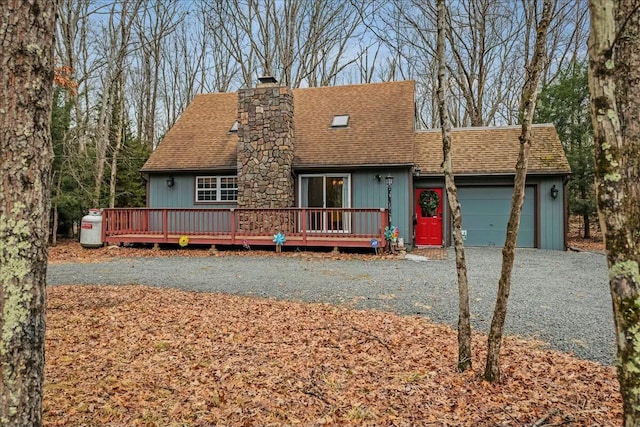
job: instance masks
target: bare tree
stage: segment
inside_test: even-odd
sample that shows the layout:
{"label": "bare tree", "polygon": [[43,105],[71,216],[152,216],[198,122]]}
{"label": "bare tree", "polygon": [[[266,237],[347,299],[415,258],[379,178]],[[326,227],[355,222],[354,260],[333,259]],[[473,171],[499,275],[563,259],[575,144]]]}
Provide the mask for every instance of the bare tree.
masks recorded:
{"label": "bare tree", "polygon": [[114,121],[111,131],[110,140],[114,141],[111,159],[109,186],[109,208],[115,208],[118,161],[122,146],[125,130],[124,87],[124,72],[121,73],[114,86],[114,110],[112,114]]}
{"label": "bare tree", "polygon": [[140,9],[143,0],[121,0],[118,2],[114,2],[109,13],[109,19],[105,30],[108,40],[104,54],[106,64],[101,78],[102,90],[95,129],[95,147],[94,186],[91,201],[94,207],[99,206],[101,198],[108,149],[110,148],[110,132],[112,124],[117,83],[122,77],[123,69],[126,57],[129,52],[132,22]]}
{"label": "bare tree", "polygon": [[547,49],[550,60],[544,68],[542,79],[543,84],[547,85],[553,83],[569,65],[579,62],[585,57],[584,47],[588,38],[589,26],[589,18],[588,13],[587,0],[561,0],[552,21],[548,35]]}
{"label": "bare tree", "polygon": [[47,249],[49,224],[50,178],[52,155],[50,128],[54,65],[54,45],[56,2],[48,0],[34,0],[27,2],[0,2],[0,31],[3,35],[3,41],[0,45],[0,61],[3,65],[3,71],[0,75],[0,211],[0,327],[2,331],[0,342],[0,424],[4,426],[40,426],[42,422],[42,399],[44,376],[44,355]]}
{"label": "bare tree", "polygon": [[458,279],[459,301],[458,340],[458,358],[457,367],[459,371],[464,371],[472,367],[471,331],[468,283],[464,244],[462,233],[462,211],[457,195],[457,187],[455,183],[451,153],[451,124],[446,106],[445,97],[447,87],[445,41],[445,35],[447,31],[447,24],[445,0],[437,0],[437,52],[438,74],[438,88],[437,93],[442,134],[444,159],[443,164],[447,197],[453,218],[455,250],[456,254],[456,267]]}
{"label": "bare tree", "polygon": [[286,0],[246,1],[204,0],[206,16],[206,21],[216,38],[216,42],[226,46],[227,56],[240,66],[243,86],[251,86],[258,73],[274,75],[282,84],[290,87],[309,86],[321,86],[333,84],[342,73],[359,58],[348,49],[351,45],[360,41],[361,22],[359,8],[364,7],[365,0],[354,3],[337,0]]}
{"label": "bare tree", "polygon": [[507,226],[506,239],[502,253],[503,257],[502,267],[495,307],[488,338],[487,360],[484,374],[484,378],[488,381],[499,381],[501,377],[500,362],[500,351],[509,294],[521,213],[524,200],[529,151],[532,143],[531,130],[538,92],[538,87],[546,58],[545,46],[549,27],[555,4],[554,0],[544,0],[542,11],[539,20],[536,25],[535,43],[532,58],[527,61],[525,84],[522,91],[520,109],[522,120],[522,128],[520,136],[520,148],[516,167],[516,171],[510,216]]}
{"label": "bare tree", "polygon": [[[161,135],[169,129],[196,94],[203,92],[225,92],[231,89],[238,79],[240,67],[229,54],[227,44],[216,41],[220,36],[219,31],[213,31],[211,26],[208,22],[209,13],[202,4],[198,7],[204,8],[195,17],[190,14],[180,21],[173,32],[164,38],[162,47],[160,52],[162,65],[160,70],[158,99],[159,111],[155,118],[156,134]],[[154,148],[160,138],[155,138]]]}
{"label": "bare tree", "polygon": [[[533,47],[536,17],[539,12],[535,2],[526,0],[506,2],[501,0],[470,0],[462,2],[453,2],[447,7],[451,23],[447,35],[447,65],[450,77],[447,104],[453,127],[519,123],[519,105],[524,79],[521,70]],[[427,128],[438,124],[438,110],[435,104],[435,81],[426,79],[426,75],[435,76],[435,38],[436,16],[434,3],[415,0],[396,0],[377,4],[371,13],[375,15],[370,29],[391,52],[399,52],[410,66],[405,69],[411,71],[402,78],[416,79],[420,122]],[[585,33],[584,0],[558,0],[561,6],[553,18],[547,50],[554,60],[543,63],[543,75],[546,81],[553,79],[566,62],[584,53]]]}
{"label": "bare tree", "polygon": [[590,0],[591,30],[589,41],[589,82],[591,97],[591,115],[594,131],[595,146],[597,201],[600,220],[604,232],[617,345],[617,367],[623,404],[625,426],[640,426],[640,317],[640,124],[638,120],[640,113],[640,3],[636,0]]}
{"label": "bare tree", "polygon": [[[132,15],[131,21],[135,28],[135,37],[137,41],[137,67],[139,81],[136,88],[138,97],[135,108],[137,137],[139,141],[150,149],[154,147],[156,139],[156,122],[157,106],[159,98],[160,76],[166,51],[171,51],[171,47],[166,44],[166,40],[170,37],[186,17],[186,12],[180,6],[179,2],[171,1],[154,1],[144,7],[140,6],[141,13]],[[187,66],[193,64],[193,58],[179,58],[185,60]],[[176,85],[180,84],[181,77],[173,81]]]}

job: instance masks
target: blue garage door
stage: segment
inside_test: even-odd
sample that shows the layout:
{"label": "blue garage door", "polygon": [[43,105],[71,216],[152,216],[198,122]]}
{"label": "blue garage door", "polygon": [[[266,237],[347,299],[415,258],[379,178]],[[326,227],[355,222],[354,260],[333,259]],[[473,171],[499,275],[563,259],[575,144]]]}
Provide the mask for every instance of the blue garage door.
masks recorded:
{"label": "blue garage door", "polygon": [[[504,246],[507,225],[511,207],[512,187],[462,187],[457,189],[459,198],[462,207],[463,221],[462,229],[466,231],[465,245],[472,246]],[[525,199],[522,212],[517,244],[518,247],[534,247],[535,241],[535,192],[534,187],[527,187],[525,193]]]}

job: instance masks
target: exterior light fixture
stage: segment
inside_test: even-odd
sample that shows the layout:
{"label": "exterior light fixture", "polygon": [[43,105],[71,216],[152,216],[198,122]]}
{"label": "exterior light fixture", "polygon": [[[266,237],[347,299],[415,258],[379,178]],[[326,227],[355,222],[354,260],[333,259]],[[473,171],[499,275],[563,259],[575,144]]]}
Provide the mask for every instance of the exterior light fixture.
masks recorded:
{"label": "exterior light fixture", "polygon": [[380,174],[376,174],[375,176],[375,180],[376,178],[378,182],[381,182],[382,176]]}
{"label": "exterior light fixture", "polygon": [[419,165],[416,165],[414,169],[414,171],[413,173],[415,177],[419,177],[421,173],[421,167],[420,169]]}
{"label": "exterior light fixture", "polygon": [[175,182],[173,176],[170,176],[166,181],[168,189],[169,188],[173,188],[175,184]]}
{"label": "exterior light fixture", "polygon": [[559,191],[558,189],[554,184],[550,190],[550,195],[552,199],[556,199],[558,197],[559,193]]}
{"label": "exterior light fixture", "polygon": [[392,202],[391,195],[391,190],[394,178],[391,174],[388,174],[385,179],[385,180],[387,187],[387,205],[389,221],[389,226],[390,228],[392,224],[391,215],[391,200]]}

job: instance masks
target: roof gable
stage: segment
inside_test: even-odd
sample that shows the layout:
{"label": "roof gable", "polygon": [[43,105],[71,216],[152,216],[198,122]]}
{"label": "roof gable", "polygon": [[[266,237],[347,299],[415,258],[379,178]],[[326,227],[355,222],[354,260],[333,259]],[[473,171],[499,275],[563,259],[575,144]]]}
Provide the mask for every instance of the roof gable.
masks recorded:
{"label": "roof gable", "polygon": [[[294,167],[340,166],[398,164],[411,164],[413,160],[414,108],[414,81],[403,81],[360,85],[294,89]],[[238,93],[216,93],[196,96],[142,168],[144,172],[158,171],[236,169],[237,134],[230,132],[230,128],[237,119]],[[335,115],[349,115],[348,125],[344,127],[331,127]]]}
{"label": "roof gable", "polygon": [[[414,81],[409,81],[372,84],[298,89],[293,89],[294,99],[295,153],[294,162],[295,167],[356,165],[413,164],[414,108]],[[335,115],[349,115],[347,127],[331,127]]]}

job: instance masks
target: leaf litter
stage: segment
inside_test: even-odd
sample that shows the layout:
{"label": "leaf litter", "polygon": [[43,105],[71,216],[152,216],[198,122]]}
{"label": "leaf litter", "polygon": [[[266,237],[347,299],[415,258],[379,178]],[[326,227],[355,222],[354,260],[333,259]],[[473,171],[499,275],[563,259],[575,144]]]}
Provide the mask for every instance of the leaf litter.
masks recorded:
{"label": "leaf litter", "polygon": [[66,286],[49,287],[46,347],[46,375],[43,407],[45,426],[191,426],[219,425],[236,426],[333,425],[438,426],[607,425],[622,425],[622,407],[614,368],[546,349],[541,342],[506,337],[502,349],[503,382],[494,385],[481,380],[486,348],[486,336],[474,334],[474,371],[456,373],[457,342],[455,330],[416,316],[403,316],[377,311],[359,311],[336,306],[138,286]]}

